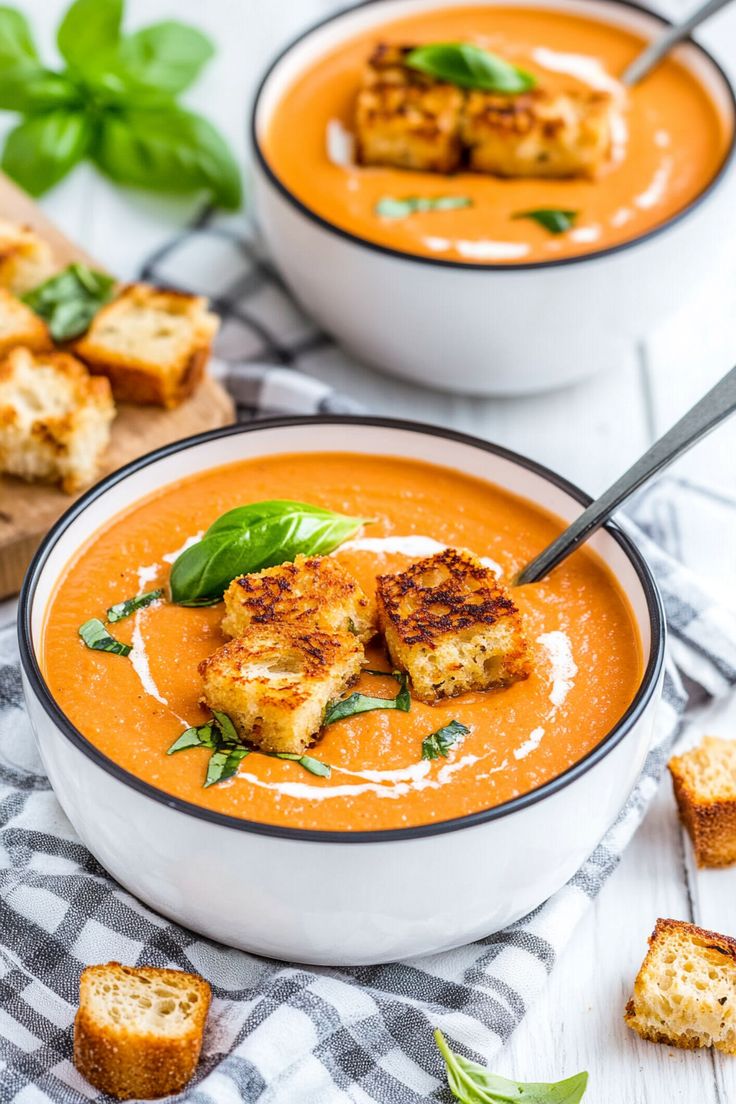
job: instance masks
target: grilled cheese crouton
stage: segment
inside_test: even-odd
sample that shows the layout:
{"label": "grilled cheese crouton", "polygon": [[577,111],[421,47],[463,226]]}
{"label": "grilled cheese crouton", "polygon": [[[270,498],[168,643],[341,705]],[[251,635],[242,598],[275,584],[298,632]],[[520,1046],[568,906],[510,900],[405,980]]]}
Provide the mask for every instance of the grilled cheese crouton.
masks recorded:
{"label": "grilled cheese crouton", "polygon": [[222,622],[223,633],[232,637],[241,636],[251,625],[287,621],[293,625],[301,625],[307,632],[310,626],[329,632],[351,632],[360,640],[366,643],[376,632],[369,601],[352,575],[334,558],[327,556],[308,557],[300,554],[293,563],[286,563],[237,578],[231,583],[224,596],[226,612]]}
{"label": "grilled cheese crouton", "polygon": [[733,864],[736,860],[736,741],[709,736],[704,738],[700,745],[671,760],[668,765],[671,775],[681,820],[691,837],[698,865],[702,867],[713,867]]}
{"label": "grilled cheese crouton", "polygon": [[0,470],[26,479],[60,483],[64,491],[72,493],[95,480],[100,458],[108,444],[115,410],[107,380],[91,377],[82,364],[70,355],[58,352],[33,354],[26,348],[14,348],[0,364]]}
{"label": "grilled cheese crouton", "polygon": [[267,624],[251,624],[244,634],[226,644],[200,664],[199,671],[204,681],[203,700],[210,709],[227,713],[241,737],[265,751],[302,754],[318,735],[327,706],[341,695],[359,676],[364,656],[363,645],[352,633],[328,633],[301,625],[278,621]]}
{"label": "grilled cheese crouton", "polygon": [[729,1054],[736,1054],[736,940],[677,920],[658,919],[649,941],[649,949],[635,982],[633,995],[626,1008],[624,1021],[644,1039],[686,1049],[713,1047]]}
{"label": "grilled cheese crouton", "polygon": [[113,962],[84,969],[80,981],[80,1001],[74,1024],[74,1066],[96,1089],[119,1099],[157,1098],[181,1091],[193,1076],[200,1056],[205,1023],[211,999],[210,985],[197,975],[177,970],[147,967],[129,967]]}
{"label": "grilled cheese crouton", "polygon": [[27,306],[4,288],[0,287],[0,357],[16,346],[22,346],[34,352],[51,349],[53,346],[48,329],[44,321]]}
{"label": "grilled cheese crouton", "polygon": [[417,561],[399,574],[380,576],[377,581],[378,618],[393,664],[409,673],[416,698],[428,703],[464,692],[502,687],[529,676],[530,664],[519,611],[495,575],[468,551],[449,548],[437,554]]}
{"label": "grilled cheese crouton", "polygon": [[0,286],[19,296],[38,286],[51,276],[58,268],[50,245],[42,239],[28,226],[23,226],[0,219]]}
{"label": "grilled cheese crouton", "polygon": [[74,344],[73,349],[93,373],[109,377],[116,400],[173,407],[193,392],[202,377],[219,322],[216,316],[208,311],[206,299],[200,296],[158,289],[142,284],[134,284],[124,289],[118,297],[98,312],[86,334]]}

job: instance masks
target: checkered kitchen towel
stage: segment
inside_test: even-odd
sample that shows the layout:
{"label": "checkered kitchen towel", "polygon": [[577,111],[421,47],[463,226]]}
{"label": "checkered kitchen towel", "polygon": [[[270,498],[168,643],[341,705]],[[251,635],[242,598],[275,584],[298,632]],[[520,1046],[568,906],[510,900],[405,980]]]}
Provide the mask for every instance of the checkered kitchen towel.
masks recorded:
{"label": "checkered kitchen towel", "polygon": [[[351,969],[311,968],[262,959],[204,940],[154,914],[112,882],[78,840],[54,798],[38,758],[22,700],[14,625],[0,621],[0,1104],[80,1103],[100,1098],[71,1066],[72,1024],[82,966],[108,960],[192,969],[208,978],[215,994],[201,1061],[194,1083],[179,1098],[191,1104],[349,1104],[411,1104],[449,1100],[442,1063],[432,1041],[432,1028],[440,1027],[458,1051],[487,1062],[510,1035],[543,984],[579,919],[612,871],[645,813],[675,742],[684,734],[692,708],[728,693],[736,684],[736,624],[678,561],[704,531],[733,542],[731,561],[736,560],[736,501],[669,479],[646,492],[637,503],[632,530],[654,568],[663,591],[673,647],[652,749],[640,780],[614,826],[568,885],[533,913],[507,929],[463,949],[404,963]],[[247,418],[264,410],[297,413],[351,409],[349,403],[294,369],[325,340],[296,311],[252,244],[217,225],[186,236],[151,261],[149,277],[212,294],[225,319],[219,352],[222,373]],[[698,542],[698,563],[708,553]]]}

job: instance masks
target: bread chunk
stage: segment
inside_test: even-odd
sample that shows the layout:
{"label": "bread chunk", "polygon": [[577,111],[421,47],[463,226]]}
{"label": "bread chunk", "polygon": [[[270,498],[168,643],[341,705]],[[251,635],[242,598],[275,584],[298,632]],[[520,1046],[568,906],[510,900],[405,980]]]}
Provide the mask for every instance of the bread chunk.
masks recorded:
{"label": "bread chunk", "polygon": [[449,548],[437,554],[417,561],[399,574],[380,576],[377,581],[378,617],[393,663],[409,673],[416,698],[427,703],[466,692],[499,688],[529,676],[530,662],[519,611],[495,575],[468,551]]}
{"label": "bread chunk", "polygon": [[358,161],[365,165],[383,165],[442,173],[449,173],[459,169],[461,157],[460,129],[463,94],[459,88],[437,80],[404,66],[404,56],[413,48],[380,44],[375,50],[364,71],[363,84],[357,98],[355,119]]}
{"label": "bread chunk", "polygon": [[141,283],[126,287],[117,298],[98,312],[86,334],[73,345],[74,351],[94,373],[109,377],[116,400],[174,407],[191,394],[201,380],[218,324],[217,316],[208,311],[206,298],[173,291],[160,290]]}
{"label": "bread chunk", "polygon": [[310,626],[329,632],[352,632],[359,640],[366,642],[377,632],[369,601],[352,575],[334,558],[327,556],[306,557],[300,554],[294,561],[236,578],[224,594],[226,612],[221,626],[225,634],[234,638],[244,634],[252,624],[267,624],[286,621],[309,632]]}
{"label": "bread chunk", "polygon": [[353,633],[326,633],[317,629],[278,621],[267,624],[252,624],[244,634],[230,641],[200,664],[199,671],[204,681],[203,700],[210,709],[227,713],[242,738],[265,751],[301,754],[317,738],[327,706],[341,695],[359,676],[364,656],[363,646]]}
{"label": "bread chunk", "polygon": [[736,863],[736,741],[707,736],[700,745],[671,760],[668,765],[671,774],[680,817],[692,840],[697,863],[702,867],[715,867]]}
{"label": "bread chunk", "polygon": [[0,286],[15,295],[20,296],[41,284],[52,275],[58,268],[50,245],[33,231],[31,227],[20,225],[0,219]]}
{"label": "bread chunk", "polygon": [[10,349],[21,345],[34,352],[50,350],[53,346],[48,329],[44,321],[27,306],[4,288],[0,287],[0,356],[5,355]]}
{"label": "bread chunk", "polygon": [[514,96],[475,91],[468,95],[463,111],[462,142],[468,149],[469,168],[478,172],[505,177],[595,177],[604,163],[610,158],[613,142],[615,109],[613,97],[605,93],[574,91],[550,93],[542,89],[534,89]]}
{"label": "bread chunk", "polygon": [[205,1023],[211,999],[210,985],[199,976],[177,970],[147,967],[130,967],[112,962],[83,969],[80,981],[80,999],[74,1025],[74,1066],[97,1089],[119,1099],[157,1098],[181,1091],[193,1076],[199,1059]]}
{"label": "bread chunk", "polygon": [[658,919],[649,941],[649,949],[636,979],[633,996],[626,1006],[625,1023],[645,1039],[686,1049],[714,1047],[728,1054],[736,1054],[736,940],[678,920]]}
{"label": "bread chunk", "polygon": [[108,380],[91,377],[82,364],[72,356],[59,352],[34,354],[26,348],[17,347],[0,362],[0,470],[31,481],[59,482],[66,493],[73,493],[96,479],[100,459],[109,442],[111,425],[115,411]]}

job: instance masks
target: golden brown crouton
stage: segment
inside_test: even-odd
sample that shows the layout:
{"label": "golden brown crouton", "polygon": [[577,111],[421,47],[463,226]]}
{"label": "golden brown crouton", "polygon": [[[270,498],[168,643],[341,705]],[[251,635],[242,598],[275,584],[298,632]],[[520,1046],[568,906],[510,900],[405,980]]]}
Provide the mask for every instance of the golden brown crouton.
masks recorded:
{"label": "golden brown crouton", "polygon": [[96,1089],[120,1099],[157,1098],[181,1091],[193,1076],[199,1059],[205,1023],[211,999],[210,985],[199,976],[177,970],[147,967],[129,967],[113,962],[86,968],[81,974],[79,1007],[74,1024],[74,1066]]}
{"label": "golden brown crouton", "polygon": [[668,764],[681,819],[692,840],[698,865],[705,867],[725,866],[736,862],[736,741],[706,736],[700,745],[673,759]]}
{"label": "golden brown crouton", "polygon": [[351,632],[360,640],[366,643],[376,632],[369,601],[352,575],[334,558],[327,556],[306,557],[299,555],[293,563],[286,563],[237,578],[231,583],[224,596],[226,612],[222,624],[223,633],[232,637],[242,635],[251,625],[287,621],[307,632],[310,626],[328,632]]}
{"label": "golden brown crouton", "polygon": [[528,677],[530,670],[527,646],[524,638],[519,611],[492,571],[487,568],[470,552],[449,548],[438,554],[416,561],[400,574],[380,576],[377,581],[378,617],[393,663],[409,673],[416,698],[428,702],[473,690],[489,690]]}
{"label": "golden brown crouton", "polygon": [[93,373],[108,376],[116,400],[173,407],[191,394],[201,379],[218,325],[218,318],[207,310],[207,301],[204,297],[157,289],[143,284],[135,284],[128,287],[111,303],[98,312],[86,334],[73,345],[74,350]]}
{"label": "golden brown crouton", "polygon": [[24,226],[0,219],[0,286],[14,294],[20,296],[41,284],[55,272],[58,266],[55,262],[52,249],[46,241],[37,236],[30,226]]}
{"label": "golden brown crouton", "polygon": [[71,494],[95,479],[100,459],[109,442],[110,428],[115,412],[108,380],[91,377],[82,364],[70,355],[60,352],[35,354],[21,347],[12,350],[0,363],[0,470],[26,479],[60,483],[64,491]]}
{"label": "golden brown crouton", "polygon": [[0,287],[0,357],[12,348],[21,345],[34,352],[51,349],[53,345],[45,322],[27,306],[4,288]]}
{"label": "golden brown crouton", "polygon": [[200,664],[199,669],[204,681],[204,701],[210,709],[227,713],[241,737],[265,751],[301,754],[318,735],[327,706],[342,694],[359,676],[364,656],[363,645],[352,633],[327,633],[281,622],[252,624],[244,635],[230,641]]}
{"label": "golden brown crouton", "polygon": [[633,997],[626,1006],[624,1021],[644,1039],[686,1049],[714,1047],[729,1054],[736,1054],[736,940],[677,920],[658,919],[649,941],[649,949],[635,981]]}
{"label": "golden brown crouton", "polygon": [[381,45],[377,47],[367,65],[356,105],[357,160],[364,165],[387,165],[401,168],[448,173],[455,171],[460,166],[460,112],[463,101],[463,92],[453,85],[437,81],[404,65],[403,60],[412,47]]}

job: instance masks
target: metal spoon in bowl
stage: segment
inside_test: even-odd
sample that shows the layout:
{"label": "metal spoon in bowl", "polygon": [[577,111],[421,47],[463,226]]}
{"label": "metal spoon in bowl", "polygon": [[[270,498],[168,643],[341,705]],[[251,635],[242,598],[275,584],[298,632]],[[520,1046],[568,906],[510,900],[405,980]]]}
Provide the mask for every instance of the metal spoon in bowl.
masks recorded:
{"label": "metal spoon in bowl", "polygon": [[736,366],[728,373],[611,486],[594,502],[557,538],[522,570],[514,581],[514,585],[521,585],[538,581],[544,577],[591,536],[628,497],[652,477],[666,467],[736,410]]}
{"label": "metal spoon in bowl", "polygon": [[643,79],[670,51],[678,43],[688,36],[694,29],[727,4],[731,0],[708,0],[690,16],[682,22],[666,29],[662,34],[657,36],[629,65],[620,78],[622,83],[627,86],[633,86]]}

